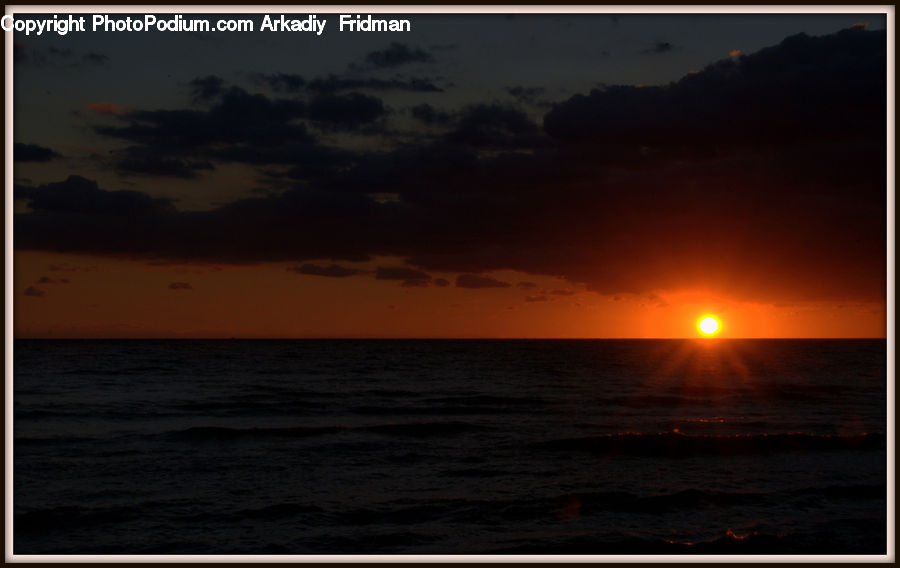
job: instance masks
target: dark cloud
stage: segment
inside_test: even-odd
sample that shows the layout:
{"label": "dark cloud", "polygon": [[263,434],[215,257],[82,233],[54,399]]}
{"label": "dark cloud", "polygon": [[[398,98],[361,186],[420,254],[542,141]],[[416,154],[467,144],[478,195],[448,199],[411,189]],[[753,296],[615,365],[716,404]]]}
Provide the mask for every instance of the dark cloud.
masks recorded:
{"label": "dark cloud", "polygon": [[66,48],[62,48],[50,47],[48,52],[52,55],[65,58],[73,56],[73,50]]}
{"label": "dark cloud", "polygon": [[79,266],[65,265],[49,265],[48,268],[49,271],[62,271],[67,272],[82,271],[89,272],[96,271],[97,268],[94,266],[83,267]]}
{"label": "dark cloud", "polygon": [[72,175],[65,181],[32,188],[16,187],[16,197],[28,199],[33,212],[21,217],[22,225],[15,228],[15,232],[31,244],[26,247],[41,250],[72,251],[92,249],[104,254],[152,255],[155,248],[152,241],[161,239],[166,233],[165,221],[174,216],[174,208],[169,201],[150,197],[143,193],[132,191],[106,191],[99,189],[96,182]]}
{"label": "dark cloud", "polygon": [[429,53],[418,48],[410,48],[408,45],[395,42],[383,50],[370,52],[365,58],[365,62],[376,67],[385,68],[395,67],[410,63],[423,62],[427,63],[435,61],[433,56]]}
{"label": "dark cloud", "polygon": [[401,282],[401,287],[427,287],[431,284],[430,280],[422,279],[411,279]]}
{"label": "dark cloud", "polygon": [[24,290],[23,294],[26,296],[38,297],[42,297],[46,296],[46,292],[34,286],[29,286]]}
{"label": "dark cloud", "polygon": [[321,95],[313,99],[309,105],[309,118],[320,123],[326,123],[336,127],[355,128],[373,121],[382,116],[386,112],[381,99],[360,93],[350,93],[346,95]]}
{"label": "dark cloud", "polygon": [[535,296],[526,296],[524,299],[525,302],[544,302],[549,301],[547,297],[542,295],[539,295]]}
{"label": "dark cloud", "polygon": [[451,123],[454,119],[454,115],[448,112],[439,110],[426,103],[413,106],[410,110],[412,116],[416,119],[425,124],[432,125],[446,125]]}
{"label": "dark cloud", "polygon": [[[360,238],[367,239],[392,232],[387,224],[394,206],[377,202],[366,196],[325,191],[302,187],[271,196],[245,199],[203,212],[176,212],[171,202],[131,191],[103,191],[93,182],[74,176],[65,181],[36,187],[16,187],[16,197],[29,200],[32,212],[17,217],[15,228],[22,249],[69,251],[94,250],[102,254],[121,254],[154,259],[206,261],[215,258],[225,262],[248,263],[273,260],[329,258],[350,261],[368,261],[369,255],[360,244]],[[361,231],[375,231],[370,237],[349,231],[343,237],[333,233],[342,223],[348,223]]]}
{"label": "dark cloud", "polygon": [[197,177],[199,171],[215,169],[209,160],[198,160],[184,159],[172,156],[164,149],[161,153],[155,147],[137,146],[127,148],[121,152],[114,154],[114,168],[120,173],[126,175],[138,175],[172,177],[187,179]]}
{"label": "dark cloud", "polygon": [[276,92],[296,93],[301,92],[308,82],[301,76],[296,74],[280,73],[258,74],[254,75],[256,81],[267,85]]}
{"label": "dark cloud", "polygon": [[14,56],[14,64],[23,64],[27,62],[29,58],[27,48],[23,44],[19,43],[14,43],[14,48],[13,52]]}
{"label": "dark cloud", "polygon": [[54,67],[77,68],[81,67],[85,64],[92,65],[103,65],[109,60],[108,56],[95,52],[84,53],[79,57],[78,52],[70,48],[28,46],[18,43],[14,43],[14,62],[18,64],[27,64],[42,67]]}
{"label": "dark cloud", "polygon": [[532,289],[537,287],[537,284],[536,284],[532,282],[525,281],[521,281],[523,282],[519,282],[516,286],[520,289]]}
{"label": "dark cloud", "polygon": [[837,34],[814,38],[802,34],[785,39],[780,45],[734,59],[725,59],[665,87],[642,87],[619,86],[594,91],[588,96],[578,95],[557,106],[545,116],[544,127],[551,136],[564,141],[673,147],[693,146],[709,151],[724,144],[753,145],[802,140],[816,140],[865,136],[884,121],[885,33],[846,30]]}
{"label": "dark cloud", "polygon": [[48,148],[32,144],[14,143],[14,160],[18,162],[44,162],[51,161],[52,159],[62,157],[58,153]]}
{"label": "dark cloud", "polygon": [[47,49],[30,45],[14,44],[14,63],[21,65],[27,65],[37,67],[68,66],[74,66],[70,59],[64,55],[57,54]]}
{"label": "dark cloud", "polygon": [[436,85],[432,79],[422,77],[404,78],[397,77],[389,79],[370,77],[351,77],[332,74],[307,80],[299,75],[282,73],[260,74],[252,75],[254,82],[267,86],[277,93],[283,92],[297,94],[307,91],[320,94],[331,94],[343,91],[363,90],[426,92],[443,92],[442,88]]}
{"label": "dark cloud", "polygon": [[343,149],[328,147],[316,144],[311,141],[299,141],[294,143],[287,143],[277,147],[266,147],[238,145],[217,149],[209,154],[212,159],[225,162],[238,162],[256,165],[285,165],[290,167],[284,171],[266,171],[266,174],[275,178],[283,178],[306,181],[327,178],[346,170],[359,159],[356,152]]}
{"label": "dark cloud", "polygon": [[[710,289],[735,297],[767,300],[884,299],[886,286],[886,38],[883,32],[853,30],[819,38],[796,36],[764,51],[721,61],[666,87],[613,87],[570,98],[544,116],[545,135],[520,112],[494,104],[459,114],[452,131],[457,137],[334,158],[341,167],[327,168],[276,195],[244,199],[206,211],[177,212],[169,202],[130,192],[106,191],[81,178],[35,187],[16,187],[16,196],[27,200],[31,210],[14,217],[16,250],[46,250],[215,263],[306,261],[352,262],[387,256],[403,258],[418,277],[396,274],[394,279],[428,281],[428,273],[462,273],[462,282],[497,269],[557,277],[605,294],[649,293],[655,290]],[[223,96],[208,111],[137,111],[120,119],[126,124],[110,134],[137,144],[176,147],[183,160],[225,151],[259,151],[258,164],[274,154],[284,160],[308,147],[296,142],[306,112],[243,93],[228,107]],[[263,127],[246,131],[211,125],[211,115],[222,116],[256,104]]]}
{"label": "dark cloud", "polygon": [[310,264],[303,264],[305,265],[286,268],[288,270],[299,274],[320,276],[327,277],[340,278],[347,277],[363,273],[361,270],[344,267],[336,264],[325,266]]}
{"label": "dark cloud", "polygon": [[84,62],[96,65],[101,65],[106,63],[110,60],[108,56],[100,53],[92,52],[83,55],[82,59]]}
{"label": "dark cloud", "polygon": [[296,100],[269,98],[260,94],[251,94],[238,87],[225,88],[221,78],[211,75],[192,80],[190,85],[195,102],[213,103],[208,109],[132,110],[109,103],[96,103],[89,106],[96,111],[116,117],[126,125],[102,125],[95,128],[98,133],[131,142],[132,146],[114,153],[105,162],[124,175],[151,175],[191,179],[214,167],[217,162],[236,162],[257,165],[279,164],[292,166],[287,172],[266,172],[271,176],[302,180],[318,178],[347,168],[355,160],[353,151],[319,145],[314,136],[307,131],[306,119],[311,119],[322,129],[352,129],[372,122],[386,112],[380,99],[357,93],[345,95],[320,95],[308,105]]}
{"label": "dark cloud", "polygon": [[539,129],[523,112],[517,109],[496,104],[489,105],[474,105],[464,110],[460,117],[455,129],[447,135],[447,140],[453,143],[478,147],[497,146],[502,147],[533,146]]}
{"label": "dark cloud", "polygon": [[570,290],[560,289],[556,289],[558,290],[550,290],[548,293],[552,295],[565,296],[570,296],[575,294],[575,292]]}
{"label": "dark cloud", "polygon": [[431,279],[430,275],[422,271],[407,267],[378,267],[376,270],[376,279],[383,280],[395,280],[412,281],[417,280],[426,282]]}
{"label": "dark cloud", "polygon": [[509,283],[503,282],[493,278],[472,274],[460,274],[456,280],[456,287],[473,289],[486,288],[506,288],[511,286]]}
{"label": "dark cloud", "polygon": [[442,278],[438,278],[433,280],[433,282],[435,286],[440,287],[445,287],[449,286],[450,282],[446,279]]}
{"label": "dark cloud", "polygon": [[330,75],[326,77],[311,80],[307,86],[310,91],[326,93],[356,89],[361,90],[384,90],[419,92],[443,92],[442,88],[438,87],[432,80],[427,78],[393,79],[365,78],[352,78]]}
{"label": "dark cloud", "polygon": [[141,192],[124,190],[110,192],[99,189],[96,182],[77,176],[71,176],[63,182],[51,183],[35,188],[18,186],[15,193],[17,198],[29,199],[31,208],[46,214],[74,214],[96,216],[99,220],[109,215],[138,218],[153,217],[174,211],[170,201],[162,199],[155,199]]}
{"label": "dark cloud", "polygon": [[192,284],[185,282],[171,282],[168,287],[171,290],[193,290]]}
{"label": "dark cloud", "polygon": [[305,116],[305,106],[299,101],[280,99],[270,99],[262,95],[248,93],[240,88],[233,87],[221,95],[217,103],[207,111],[189,110],[136,110],[123,117],[129,124],[125,126],[102,126],[96,128],[97,133],[142,144],[189,150],[224,143],[238,143],[250,145],[274,146],[284,142],[308,138],[305,127],[292,121]]}
{"label": "dark cloud", "polygon": [[198,77],[192,80],[188,83],[191,93],[191,97],[194,102],[199,103],[205,103],[211,101],[219,96],[224,90],[224,80],[217,76],[210,75],[203,77]]}
{"label": "dark cloud", "polygon": [[665,53],[673,50],[674,46],[668,42],[658,42],[646,50],[645,49],[645,53]]}
{"label": "dark cloud", "polygon": [[192,82],[194,97],[214,97],[216,102],[209,110],[180,109],[176,110],[138,110],[116,115],[127,126],[99,126],[94,129],[100,134],[128,141],[135,144],[113,156],[115,169],[124,173],[190,178],[205,170],[213,169],[213,160],[236,161],[251,163],[289,163],[315,145],[315,139],[299,120],[306,116],[306,107],[302,102],[283,99],[270,99],[262,95],[254,95],[235,87],[219,92],[221,86],[217,77],[209,76]]}
{"label": "dark cloud", "polygon": [[59,279],[54,279],[46,276],[42,276],[37,282],[39,284],[69,284],[70,280],[65,278]]}
{"label": "dark cloud", "polygon": [[534,104],[538,96],[543,95],[546,91],[546,89],[542,87],[533,87],[516,86],[512,87],[508,87],[506,91],[520,102],[529,103]]}
{"label": "dark cloud", "polygon": [[451,187],[455,182],[464,183],[470,180],[472,173],[480,169],[478,155],[473,149],[444,143],[422,146],[404,146],[392,153],[360,156],[355,167],[343,172],[341,176],[323,182],[328,189],[369,193],[399,193],[405,200],[436,199],[428,193],[442,194],[448,190],[461,194],[470,189],[461,186]]}

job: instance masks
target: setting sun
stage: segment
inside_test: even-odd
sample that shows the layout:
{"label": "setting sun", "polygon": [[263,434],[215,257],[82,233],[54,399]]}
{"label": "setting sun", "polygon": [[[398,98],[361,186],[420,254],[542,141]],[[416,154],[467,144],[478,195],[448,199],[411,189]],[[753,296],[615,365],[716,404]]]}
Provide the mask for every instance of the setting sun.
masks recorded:
{"label": "setting sun", "polygon": [[706,316],[701,319],[698,324],[699,329],[701,333],[708,336],[716,334],[719,330],[719,322],[715,318],[710,316]]}

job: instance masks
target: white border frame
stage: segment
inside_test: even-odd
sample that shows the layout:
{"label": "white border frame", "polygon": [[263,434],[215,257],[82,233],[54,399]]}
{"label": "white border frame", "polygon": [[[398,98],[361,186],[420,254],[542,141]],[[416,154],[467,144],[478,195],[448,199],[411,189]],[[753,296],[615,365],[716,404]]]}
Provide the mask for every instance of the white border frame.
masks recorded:
{"label": "white border frame", "polygon": [[814,563],[891,563],[895,561],[895,383],[895,174],[895,5],[812,6],[808,5],[767,6],[759,5],[714,6],[698,5],[524,6],[494,5],[388,5],[220,6],[198,5],[85,5],[6,5],[5,14],[28,13],[157,13],[230,14],[299,13],[487,14],[491,13],[562,14],[641,13],[658,14],[815,14],[870,13],[886,15],[887,49],[887,216],[887,390],[887,555],[814,555],[798,556],[776,555],[550,555],[291,555],[14,555],[13,550],[13,301],[13,50],[13,32],[5,33],[5,204],[5,416],[5,561],[9,563],[144,563],[177,562],[213,563],[418,563],[422,562],[445,563],[585,563],[606,562],[629,563],[767,563],[771,562]]}

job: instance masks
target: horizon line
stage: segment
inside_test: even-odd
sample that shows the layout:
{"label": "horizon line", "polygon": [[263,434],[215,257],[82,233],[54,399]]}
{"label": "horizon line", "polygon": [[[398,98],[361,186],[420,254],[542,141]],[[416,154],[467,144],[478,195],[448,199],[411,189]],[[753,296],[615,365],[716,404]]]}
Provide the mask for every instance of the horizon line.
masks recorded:
{"label": "horizon line", "polygon": [[426,341],[443,340],[466,341],[590,341],[689,340],[708,342],[740,340],[887,340],[886,336],[819,337],[700,337],[590,337],[465,337],[443,336],[304,336],[297,337],[235,336],[226,337],[220,336],[151,336],[129,337],[111,337],[105,336],[89,337],[13,336],[12,340],[157,340],[214,340],[229,341],[233,340],[290,341],[317,340],[422,340]]}

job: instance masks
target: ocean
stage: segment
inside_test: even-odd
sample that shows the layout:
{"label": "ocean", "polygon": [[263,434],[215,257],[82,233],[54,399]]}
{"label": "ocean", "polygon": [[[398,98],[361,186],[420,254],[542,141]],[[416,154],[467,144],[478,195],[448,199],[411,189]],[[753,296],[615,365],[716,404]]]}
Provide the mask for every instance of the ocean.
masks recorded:
{"label": "ocean", "polygon": [[886,554],[886,340],[24,340],[14,341],[14,554],[481,554],[661,554]]}

